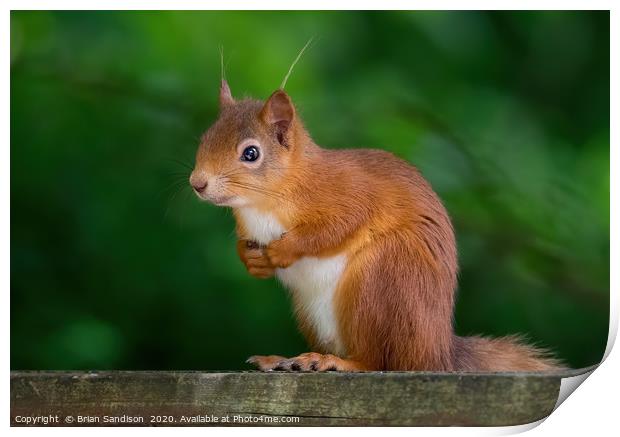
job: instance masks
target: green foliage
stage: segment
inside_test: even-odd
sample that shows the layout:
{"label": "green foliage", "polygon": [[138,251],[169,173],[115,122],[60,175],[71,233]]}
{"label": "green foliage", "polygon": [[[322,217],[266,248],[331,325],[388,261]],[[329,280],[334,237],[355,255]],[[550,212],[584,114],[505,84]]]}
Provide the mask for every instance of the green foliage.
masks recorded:
{"label": "green foliage", "polygon": [[237,258],[231,213],[197,201],[186,185],[198,138],[216,117],[220,44],[225,46],[227,75],[234,94],[265,98],[278,86],[296,54],[310,36],[319,37],[300,62],[286,85],[316,141],[326,147],[383,147],[417,165],[443,198],[455,224],[459,243],[461,270],[456,322],[458,332],[497,335],[521,332],[552,350],[574,367],[596,363],[601,359],[607,339],[609,304],[609,16],[608,12],[13,12],[11,18],[11,367],[15,369],[239,369],[249,354],[295,354],[307,351],[290,311],[287,293],[273,280],[251,279]]}

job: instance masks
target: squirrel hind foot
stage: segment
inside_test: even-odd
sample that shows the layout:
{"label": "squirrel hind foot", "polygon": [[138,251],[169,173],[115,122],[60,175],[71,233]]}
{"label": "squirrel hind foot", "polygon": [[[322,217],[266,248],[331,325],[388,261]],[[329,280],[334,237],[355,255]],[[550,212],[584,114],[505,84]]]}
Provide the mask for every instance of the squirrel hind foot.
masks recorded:
{"label": "squirrel hind foot", "polygon": [[308,352],[292,358],[287,358],[275,355],[265,356],[252,356],[246,361],[255,366],[261,371],[316,372],[351,372],[367,370],[361,363],[355,361],[343,359],[330,354],[322,354],[314,352]]}

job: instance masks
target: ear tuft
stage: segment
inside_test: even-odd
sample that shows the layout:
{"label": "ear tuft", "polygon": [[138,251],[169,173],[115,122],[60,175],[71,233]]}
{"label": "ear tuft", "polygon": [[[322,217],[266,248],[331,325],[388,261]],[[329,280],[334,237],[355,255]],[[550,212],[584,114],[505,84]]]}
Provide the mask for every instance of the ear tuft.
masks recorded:
{"label": "ear tuft", "polygon": [[260,116],[265,123],[275,126],[278,140],[282,145],[286,145],[285,133],[287,132],[291,125],[295,116],[295,110],[292,102],[289,96],[281,88],[272,94],[266,102],[261,111]]}
{"label": "ear tuft", "polygon": [[234,104],[234,99],[232,96],[231,91],[228,84],[226,80],[222,79],[219,96],[220,107],[228,106],[229,105]]}

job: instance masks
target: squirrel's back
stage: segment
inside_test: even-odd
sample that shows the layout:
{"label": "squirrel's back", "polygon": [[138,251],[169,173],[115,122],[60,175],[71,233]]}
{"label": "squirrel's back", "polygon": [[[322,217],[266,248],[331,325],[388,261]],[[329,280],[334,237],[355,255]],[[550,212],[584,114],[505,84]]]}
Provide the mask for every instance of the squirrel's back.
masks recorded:
{"label": "squirrel's back", "polygon": [[[452,319],[447,314],[453,314],[458,271],[457,252],[453,228],[448,214],[441,201],[432,188],[415,167],[385,151],[369,149],[326,151],[326,155],[335,164],[334,168],[348,168],[356,176],[348,175],[355,180],[358,176],[357,186],[369,191],[368,195],[377,197],[371,204],[376,206],[383,223],[392,223],[384,231],[383,238],[390,241],[392,252],[403,254],[415,253],[415,259],[424,260],[427,270],[419,272],[417,280],[423,283],[406,289],[407,296],[398,296],[402,306],[405,301],[413,302],[412,307],[423,307],[432,315],[437,315],[436,321],[428,326],[429,332],[422,331],[424,323],[414,333],[406,328],[410,321],[403,317],[400,332],[412,335],[427,335],[436,342],[443,337],[443,347],[418,347],[415,351],[403,345],[398,348],[402,356],[393,358],[391,366],[389,357],[379,358],[384,368],[401,369],[408,366],[409,370],[495,371],[547,371],[561,368],[560,362],[552,357],[546,350],[529,345],[518,335],[495,338],[478,337],[460,337],[453,334]],[[420,353],[420,348],[438,355],[435,360],[407,359],[406,354]],[[399,259],[397,255],[392,261],[406,264],[413,259]],[[398,290],[385,289],[385,293],[399,294]],[[430,367],[420,369],[419,363],[425,363]],[[390,295],[384,295],[383,300],[391,301]],[[398,318],[399,314],[397,310],[392,313]],[[384,274],[390,272],[390,268],[383,270]],[[371,181],[372,187],[368,188],[367,181]]]}

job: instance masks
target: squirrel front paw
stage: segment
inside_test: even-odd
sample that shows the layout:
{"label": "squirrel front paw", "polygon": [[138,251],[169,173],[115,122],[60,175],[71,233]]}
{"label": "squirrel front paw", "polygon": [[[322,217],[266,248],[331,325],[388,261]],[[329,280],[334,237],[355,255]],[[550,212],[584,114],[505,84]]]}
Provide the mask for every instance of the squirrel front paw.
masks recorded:
{"label": "squirrel front paw", "polygon": [[288,267],[300,258],[292,249],[286,234],[278,240],[272,241],[264,250],[266,256],[272,265],[279,268],[284,268]]}
{"label": "squirrel front paw", "polygon": [[240,258],[251,275],[258,278],[263,279],[273,277],[275,269],[264,252],[264,249],[259,246],[256,242],[248,240],[239,240],[237,244],[237,250]]}

